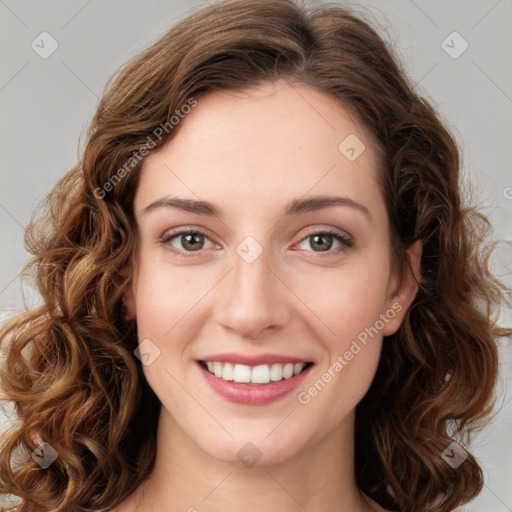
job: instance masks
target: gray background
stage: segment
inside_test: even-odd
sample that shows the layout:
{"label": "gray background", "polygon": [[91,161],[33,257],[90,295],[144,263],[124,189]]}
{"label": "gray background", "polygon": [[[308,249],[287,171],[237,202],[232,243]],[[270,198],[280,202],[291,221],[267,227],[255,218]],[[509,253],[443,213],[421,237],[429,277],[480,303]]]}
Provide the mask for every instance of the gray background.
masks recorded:
{"label": "gray background", "polygon": [[[31,211],[56,181],[78,160],[79,142],[94,111],[106,81],[119,66],[146,46],[196,6],[203,5],[204,1],[80,0],[56,1],[0,0],[0,51],[1,55],[0,92],[1,121],[0,126],[1,181],[0,194],[0,323],[23,308],[18,275],[28,256],[23,247],[23,231]],[[511,0],[449,1],[388,0],[379,2],[343,3],[371,16],[383,35],[394,44],[423,95],[436,105],[461,145],[464,171],[473,184],[478,202],[493,223],[496,238],[509,241],[496,252],[492,263],[498,274],[511,285],[512,242],[512,61]],[[494,422],[475,438],[473,451],[484,467],[486,484],[480,496],[461,510],[477,512],[512,512],[512,340],[503,340],[499,405],[501,409]],[[44,60],[30,45],[34,42],[48,51],[51,41],[41,32],[48,32],[58,45],[55,52]],[[512,314],[505,310],[501,318],[507,326],[512,325]],[[34,304],[38,297],[26,290],[27,305]],[[4,422],[8,414],[14,420],[9,408],[5,407]],[[463,48],[465,39],[469,47],[454,59]],[[455,30],[463,37],[450,36]]]}

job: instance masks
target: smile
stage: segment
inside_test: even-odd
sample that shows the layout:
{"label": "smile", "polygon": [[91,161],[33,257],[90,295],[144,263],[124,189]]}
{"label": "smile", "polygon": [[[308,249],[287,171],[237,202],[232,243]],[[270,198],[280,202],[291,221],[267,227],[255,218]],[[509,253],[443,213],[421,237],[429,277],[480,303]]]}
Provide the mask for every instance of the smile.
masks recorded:
{"label": "smile", "polygon": [[218,354],[209,356],[208,360],[202,359],[196,361],[201,374],[208,387],[218,396],[223,399],[236,404],[250,406],[262,406],[283,399],[299,387],[315,364],[303,359],[286,356],[267,354],[249,356],[240,354]]}
{"label": "smile", "polygon": [[252,366],[241,364],[233,364],[229,362],[213,361],[200,361],[200,364],[211,374],[218,378],[228,381],[257,385],[263,385],[283,380],[287,380],[301,373],[314,363],[285,363],[263,364]]}

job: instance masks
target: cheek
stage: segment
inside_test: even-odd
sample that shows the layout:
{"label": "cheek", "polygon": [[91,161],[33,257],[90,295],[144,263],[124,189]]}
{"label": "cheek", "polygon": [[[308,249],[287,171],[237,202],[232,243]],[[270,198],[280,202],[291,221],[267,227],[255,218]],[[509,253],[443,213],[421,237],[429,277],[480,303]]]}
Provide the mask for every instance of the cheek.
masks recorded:
{"label": "cheek", "polygon": [[[320,339],[329,339],[329,344],[343,348],[345,341],[357,336],[361,332],[374,325],[380,314],[385,303],[387,282],[386,265],[384,261],[371,262],[367,258],[357,269],[357,265],[337,268],[300,268],[287,274],[282,272],[294,293],[289,296],[290,306],[297,313],[300,308],[304,319],[311,316],[311,321],[323,326],[326,331],[318,334]],[[218,275],[209,265],[185,266],[174,266],[158,261],[146,260],[139,270],[136,299],[137,322],[141,336],[152,336],[163,341],[170,335],[173,329],[181,330],[188,324],[192,325],[198,321],[197,317],[204,310],[199,304],[218,283]],[[286,297],[282,296],[277,299],[287,301]],[[210,303],[211,297],[202,304]]]}
{"label": "cheek", "polygon": [[317,313],[323,326],[317,333],[317,339],[321,341],[325,350],[326,356],[320,363],[314,378],[299,390],[298,401],[312,417],[325,418],[325,411],[329,410],[329,420],[324,422],[321,433],[340,423],[366,394],[374,378],[379,362],[382,345],[382,322],[381,317],[385,303],[386,279],[380,273],[363,272],[359,273],[348,273],[328,280],[330,288],[309,287],[309,298],[315,305],[312,309]]}
{"label": "cheek", "polygon": [[299,403],[304,404],[314,401],[319,408],[335,407],[332,411],[334,423],[341,420],[363,397],[373,380],[379,361],[382,344],[383,314],[385,310],[388,276],[385,265],[377,260],[374,266],[366,260],[366,264],[357,270],[352,266],[338,269],[327,276],[319,272],[301,283],[301,293],[309,307],[320,321],[314,321],[319,326],[316,337],[322,344],[327,357],[320,362],[316,381],[303,390]]}
{"label": "cheek", "polygon": [[325,328],[321,337],[333,349],[343,349],[347,342],[355,338],[361,333],[374,326],[384,311],[387,289],[387,275],[384,265],[377,270],[368,265],[365,269],[356,270],[352,267],[331,272],[320,271],[313,273],[297,282],[295,290],[300,290],[297,294]]}
{"label": "cheek", "polygon": [[169,265],[159,262],[147,262],[141,268],[139,273],[136,294],[137,322],[140,334],[149,336],[151,332],[157,339],[164,340],[171,335],[174,329],[182,328],[193,317],[194,309],[200,299],[214,283],[210,284],[206,273],[201,271],[198,267],[186,269],[180,268],[171,269]]}
{"label": "cheek", "polygon": [[212,286],[209,282],[205,273],[196,268],[171,268],[169,264],[146,260],[139,268],[136,292],[136,315],[138,336],[140,345],[148,338],[157,348],[150,344],[150,351],[157,355],[151,363],[143,368],[147,381],[159,397],[165,397],[170,393],[177,397],[182,392],[171,376],[182,379],[183,373],[183,362],[190,340],[196,337],[199,325],[204,320],[200,300]]}

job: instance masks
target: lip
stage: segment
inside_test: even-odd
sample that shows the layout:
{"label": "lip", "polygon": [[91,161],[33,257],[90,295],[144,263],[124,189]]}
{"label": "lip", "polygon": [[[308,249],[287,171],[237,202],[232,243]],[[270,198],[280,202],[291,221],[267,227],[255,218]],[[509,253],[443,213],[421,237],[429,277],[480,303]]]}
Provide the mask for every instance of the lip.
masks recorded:
{"label": "lip", "polygon": [[270,364],[268,365],[279,363],[283,364],[290,363],[307,363],[312,361],[290,356],[268,353],[253,355],[233,353],[220,353],[207,356],[198,360],[204,361],[217,362],[229,362],[233,364],[241,364],[249,366],[255,366],[263,364]]}
{"label": "lip", "polygon": [[[198,366],[204,379],[214,392],[224,399],[237,404],[259,406],[268,404],[276,401],[288,395],[302,383],[309,372],[314,365],[309,366],[297,375],[290,378],[266,384],[256,384],[236,383],[231,381],[227,381],[213,375],[206,369],[202,365],[200,361],[196,361]],[[290,362],[295,358],[290,358],[285,361]],[[308,362],[303,360],[297,360],[297,362]]]}

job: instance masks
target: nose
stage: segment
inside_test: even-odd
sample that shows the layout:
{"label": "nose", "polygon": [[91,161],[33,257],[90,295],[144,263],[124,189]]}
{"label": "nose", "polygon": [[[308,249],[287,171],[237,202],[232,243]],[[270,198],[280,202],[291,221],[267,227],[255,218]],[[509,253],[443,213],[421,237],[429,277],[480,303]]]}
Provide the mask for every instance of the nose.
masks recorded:
{"label": "nose", "polygon": [[227,330],[235,333],[245,339],[256,339],[261,337],[265,330],[276,329],[285,325],[290,317],[289,301],[292,294],[279,275],[278,271],[263,251],[257,259],[249,263],[237,254],[234,255],[234,266],[225,278],[219,291],[221,298],[218,302],[216,312],[217,322]]}

